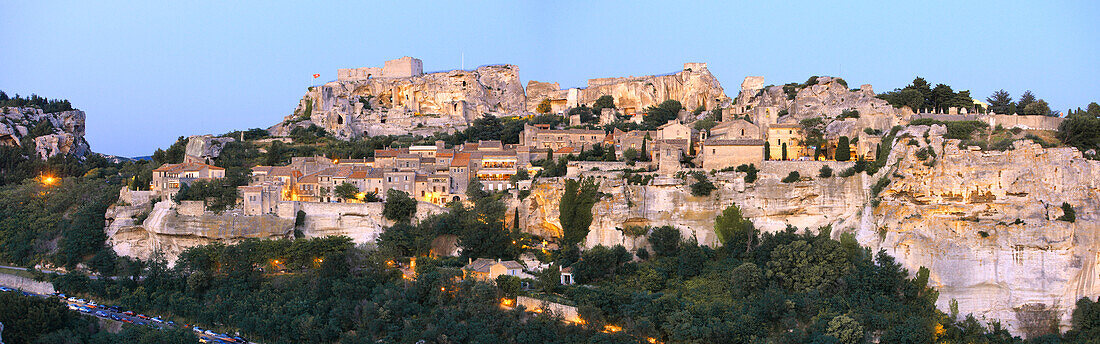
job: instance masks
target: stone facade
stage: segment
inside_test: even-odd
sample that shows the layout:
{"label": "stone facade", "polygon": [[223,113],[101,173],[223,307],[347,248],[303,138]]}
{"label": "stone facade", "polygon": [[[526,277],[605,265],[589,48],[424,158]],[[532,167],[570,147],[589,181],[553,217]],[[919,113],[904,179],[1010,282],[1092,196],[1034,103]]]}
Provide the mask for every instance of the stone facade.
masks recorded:
{"label": "stone facade", "polygon": [[390,60],[384,62],[384,67],[380,68],[376,67],[367,67],[347,69],[338,69],[337,75],[339,81],[366,80],[373,78],[405,78],[423,75],[423,71],[422,60],[406,56],[398,59]]}

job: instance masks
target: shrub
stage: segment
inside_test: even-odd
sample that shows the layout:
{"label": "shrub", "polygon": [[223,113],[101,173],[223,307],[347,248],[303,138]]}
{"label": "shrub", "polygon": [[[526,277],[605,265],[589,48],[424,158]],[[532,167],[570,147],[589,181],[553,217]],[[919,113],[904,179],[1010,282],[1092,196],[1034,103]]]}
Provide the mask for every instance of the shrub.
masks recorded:
{"label": "shrub", "polygon": [[853,118],[857,119],[860,118],[860,114],[858,110],[853,109],[843,110],[842,113],[836,118],[838,119]]}
{"label": "shrub", "polygon": [[818,177],[823,178],[828,178],[832,177],[833,173],[833,172],[832,168],[827,165],[823,165],[819,171]]}
{"label": "shrub", "polygon": [[671,226],[663,226],[653,230],[649,235],[647,239],[652,247],[656,255],[665,257],[674,256],[678,253],[681,241],[681,236],[679,230]]}
{"label": "shrub", "polygon": [[698,197],[705,196],[709,196],[716,188],[713,183],[709,181],[705,174],[698,172],[694,174],[695,179],[696,177],[697,182],[691,185],[691,195]]}
{"label": "shrub", "polygon": [[781,180],[784,183],[790,183],[798,181],[802,178],[798,172],[799,171],[792,171],[788,174],[789,175]]}
{"label": "shrub", "polygon": [[1065,213],[1056,220],[1064,221],[1072,223],[1075,222],[1075,211],[1070,204],[1064,201],[1061,207],[1063,211]]}

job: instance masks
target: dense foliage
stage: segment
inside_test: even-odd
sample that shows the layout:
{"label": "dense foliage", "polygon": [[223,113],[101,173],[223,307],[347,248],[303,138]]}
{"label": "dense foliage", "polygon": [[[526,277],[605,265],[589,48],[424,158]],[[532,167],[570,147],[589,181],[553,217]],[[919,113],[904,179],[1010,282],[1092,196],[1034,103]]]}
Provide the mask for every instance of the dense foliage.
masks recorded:
{"label": "dense foliage", "polygon": [[950,86],[943,84],[937,84],[933,87],[924,78],[916,77],[912,83],[904,88],[880,94],[877,97],[885,100],[896,108],[907,106],[914,111],[919,112],[923,110],[936,110],[944,113],[950,107],[974,109],[975,105],[968,91],[955,92]]}
{"label": "dense foliage", "polygon": [[566,179],[563,193],[559,203],[559,218],[562,225],[563,236],[562,241],[567,245],[574,245],[580,243],[586,238],[593,219],[592,208],[602,195],[598,190],[599,185],[594,178],[586,178],[582,180]]}
{"label": "dense foliage", "polygon": [[32,107],[42,109],[44,113],[50,113],[73,110],[70,102],[65,99],[49,99],[33,94],[28,97],[22,97],[17,94],[13,97],[9,96],[4,92],[0,90],[0,108],[7,107]]}
{"label": "dense foliage", "polygon": [[142,326],[126,326],[121,333],[113,334],[100,329],[95,321],[67,308],[64,303],[52,298],[46,299],[34,296],[27,296],[14,292],[1,292],[0,297],[0,322],[4,325],[3,338],[6,343],[14,344],[33,343],[84,343],[97,344],[124,343],[147,344],[175,344],[198,343],[198,338],[187,330],[182,329],[161,331]]}

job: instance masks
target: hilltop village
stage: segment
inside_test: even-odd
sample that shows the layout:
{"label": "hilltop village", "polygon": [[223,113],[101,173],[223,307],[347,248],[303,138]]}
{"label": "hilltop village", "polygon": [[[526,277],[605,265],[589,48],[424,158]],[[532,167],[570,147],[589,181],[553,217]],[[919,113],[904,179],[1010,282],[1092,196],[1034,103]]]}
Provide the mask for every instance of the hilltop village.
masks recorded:
{"label": "hilltop village", "polygon": [[[248,245],[334,243],[389,256],[386,267],[401,271],[395,282],[418,280],[419,267],[434,265],[458,280],[492,281],[499,288],[516,283],[500,306],[554,311],[577,325],[594,318],[577,292],[623,282],[646,293],[664,290],[666,273],[669,290],[729,279],[702,274],[727,254],[745,259],[737,275],[781,280],[790,296],[821,292],[757,270],[782,271],[784,254],[845,246],[851,255],[845,268],[822,260],[792,265],[799,275],[825,288],[860,264],[893,259],[914,278],[935,289],[939,298],[903,301],[934,304],[938,309],[1000,321],[1013,335],[1036,336],[1070,328],[1074,301],[1100,294],[1097,225],[1100,171],[1092,129],[1100,104],[1061,115],[1028,92],[1017,101],[999,93],[979,101],[967,91],[917,78],[903,88],[877,94],[871,85],[850,85],[841,77],[813,76],[802,82],[767,84],[764,77],[746,76],[732,98],[704,63],[685,63],[669,74],[588,79],[586,87],[562,89],[558,83],[533,80],[521,85],[516,65],[487,65],[468,70],[424,72],[420,59],[404,57],[373,67],[338,69],[336,80],[309,87],[291,112],[272,127],[184,137],[146,162],[93,154],[84,139],[84,114],[61,100],[11,99],[0,122],[0,148],[21,158],[0,180],[11,184],[33,179],[45,189],[85,179],[83,192],[111,190],[84,203],[81,240],[102,242],[63,241],[60,249],[70,268],[89,266],[102,273],[119,261],[158,261],[186,276],[196,269],[218,276],[225,262],[196,268],[196,255]],[[324,267],[321,256],[289,268],[284,257],[250,257],[246,271],[281,272]],[[27,253],[50,247],[33,236],[23,236]],[[33,174],[42,165],[71,174],[65,178]],[[600,332],[611,333],[624,328],[610,323]],[[35,202],[13,198],[21,207]],[[761,256],[752,250],[775,250]]]}

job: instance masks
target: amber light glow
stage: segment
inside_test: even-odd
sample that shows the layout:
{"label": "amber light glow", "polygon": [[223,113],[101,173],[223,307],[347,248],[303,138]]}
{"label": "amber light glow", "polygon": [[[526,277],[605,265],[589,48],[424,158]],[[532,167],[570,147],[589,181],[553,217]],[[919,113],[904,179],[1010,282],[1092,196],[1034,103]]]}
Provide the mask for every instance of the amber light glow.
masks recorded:
{"label": "amber light glow", "polygon": [[40,179],[41,183],[46,186],[50,186],[54,185],[58,182],[58,178],[48,175],[44,175],[40,177]]}

